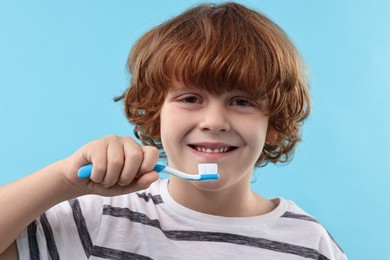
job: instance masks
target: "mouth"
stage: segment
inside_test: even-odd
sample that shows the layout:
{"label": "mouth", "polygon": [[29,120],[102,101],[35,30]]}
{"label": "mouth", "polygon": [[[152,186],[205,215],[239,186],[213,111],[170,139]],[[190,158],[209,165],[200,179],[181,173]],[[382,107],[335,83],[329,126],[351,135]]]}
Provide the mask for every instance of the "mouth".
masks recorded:
{"label": "mouth", "polygon": [[198,152],[209,153],[227,153],[234,150],[238,148],[239,147],[234,146],[222,145],[201,145],[189,144],[191,145],[187,145]]}

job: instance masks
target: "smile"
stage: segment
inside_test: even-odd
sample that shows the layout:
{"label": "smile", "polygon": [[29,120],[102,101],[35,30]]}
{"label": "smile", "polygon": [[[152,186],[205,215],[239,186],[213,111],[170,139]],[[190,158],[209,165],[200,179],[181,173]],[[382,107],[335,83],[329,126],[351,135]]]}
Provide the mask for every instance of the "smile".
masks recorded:
{"label": "smile", "polygon": [[237,147],[230,146],[218,147],[213,148],[213,147],[200,146],[196,145],[189,145],[191,148],[196,150],[200,152],[209,153],[225,153],[233,150],[237,148]]}

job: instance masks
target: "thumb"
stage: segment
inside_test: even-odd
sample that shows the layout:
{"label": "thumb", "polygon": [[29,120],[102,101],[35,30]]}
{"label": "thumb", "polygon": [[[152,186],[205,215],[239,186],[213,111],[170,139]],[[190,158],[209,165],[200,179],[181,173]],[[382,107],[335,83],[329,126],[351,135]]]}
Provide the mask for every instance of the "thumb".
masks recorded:
{"label": "thumb", "polygon": [[123,193],[125,194],[141,190],[148,188],[150,185],[159,179],[159,176],[157,172],[153,171],[143,174],[138,178],[133,181],[133,183],[128,186],[123,187]]}

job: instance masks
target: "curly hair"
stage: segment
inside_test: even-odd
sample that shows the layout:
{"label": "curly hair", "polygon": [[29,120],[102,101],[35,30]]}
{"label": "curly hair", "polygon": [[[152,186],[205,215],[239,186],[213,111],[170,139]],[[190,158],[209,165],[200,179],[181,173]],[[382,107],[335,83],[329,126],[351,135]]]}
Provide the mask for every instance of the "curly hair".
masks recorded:
{"label": "curly hair", "polygon": [[238,89],[244,91],[256,99],[266,100],[268,104],[266,113],[269,117],[269,135],[262,153],[256,162],[256,166],[263,166],[270,162],[287,162],[291,157],[296,145],[301,139],[301,127],[310,112],[310,101],[306,71],[302,60],[294,45],[280,27],[262,14],[236,3],[203,4],[190,9],[178,16],[150,30],[137,41],[130,52],[127,63],[131,78],[130,86],[116,101],[124,99],[124,106],[127,118],[135,126],[134,131],[143,144],[156,146],[163,153],[160,137],[160,111],[167,92],[175,81],[217,94]]}

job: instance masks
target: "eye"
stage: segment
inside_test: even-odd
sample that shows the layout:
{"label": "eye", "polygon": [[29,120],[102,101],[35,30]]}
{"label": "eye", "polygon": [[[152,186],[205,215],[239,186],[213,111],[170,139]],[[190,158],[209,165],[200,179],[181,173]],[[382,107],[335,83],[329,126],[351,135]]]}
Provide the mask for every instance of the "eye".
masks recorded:
{"label": "eye", "polygon": [[188,103],[194,104],[199,103],[200,103],[200,99],[198,97],[194,96],[185,96],[187,97],[183,97],[182,100],[183,102]]}
{"label": "eye", "polygon": [[232,100],[232,105],[238,106],[242,106],[244,107],[248,106],[252,106],[251,102],[248,100],[244,98],[236,98]]}
{"label": "eye", "polygon": [[202,96],[196,93],[186,93],[184,94],[180,94],[173,98],[173,101],[177,103],[180,106],[184,108],[189,109],[197,108],[201,105],[202,105],[204,100],[203,100]]}

